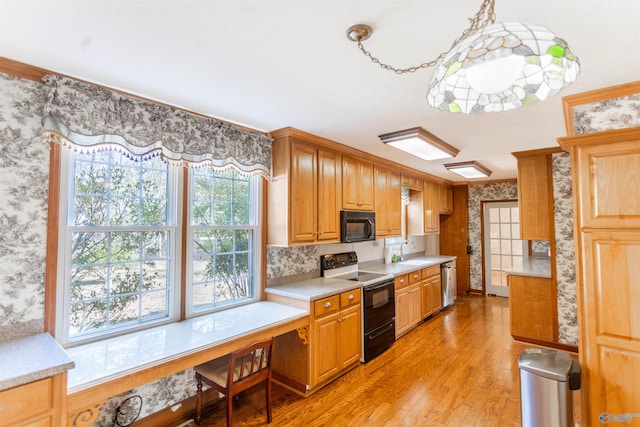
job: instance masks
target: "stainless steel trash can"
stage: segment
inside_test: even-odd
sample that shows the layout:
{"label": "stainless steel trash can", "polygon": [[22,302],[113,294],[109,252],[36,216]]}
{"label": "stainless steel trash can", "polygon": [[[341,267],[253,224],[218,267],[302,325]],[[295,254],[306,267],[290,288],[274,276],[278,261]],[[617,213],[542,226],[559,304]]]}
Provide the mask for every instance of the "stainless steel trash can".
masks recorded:
{"label": "stainless steel trash can", "polygon": [[573,426],[573,407],[571,390],[580,388],[579,365],[573,362],[571,358],[567,353],[548,349],[531,348],[523,351],[519,356],[518,363],[520,372],[521,402],[521,427],[566,427]]}

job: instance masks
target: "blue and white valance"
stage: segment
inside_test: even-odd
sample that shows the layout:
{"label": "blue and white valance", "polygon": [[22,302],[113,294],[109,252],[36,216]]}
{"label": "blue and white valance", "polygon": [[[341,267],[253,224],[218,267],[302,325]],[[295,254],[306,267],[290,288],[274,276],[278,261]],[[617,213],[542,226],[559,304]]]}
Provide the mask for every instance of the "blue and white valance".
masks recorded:
{"label": "blue and white valance", "polygon": [[88,152],[109,149],[114,149],[128,153],[137,158],[144,158],[160,155],[170,164],[191,167],[207,166],[218,170],[233,168],[246,175],[260,175],[266,178],[270,176],[271,154],[271,138],[258,132],[242,130],[231,124],[210,118],[200,117],[182,110],[138,99],[98,86],[55,75],[47,75],[42,80],[48,90],[47,99],[44,109],[42,140],[47,143],[56,142],[79,152]]}

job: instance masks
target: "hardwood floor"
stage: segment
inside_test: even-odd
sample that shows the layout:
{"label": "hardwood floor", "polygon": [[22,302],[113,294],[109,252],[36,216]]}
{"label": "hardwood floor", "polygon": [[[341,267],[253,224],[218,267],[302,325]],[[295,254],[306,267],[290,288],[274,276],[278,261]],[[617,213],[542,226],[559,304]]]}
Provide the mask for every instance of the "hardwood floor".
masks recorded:
{"label": "hardwood floor", "polygon": [[[509,334],[509,311],[507,298],[465,296],[458,298],[454,306],[422,324],[395,343],[393,347],[367,364],[362,364],[308,398],[304,398],[273,384],[273,420],[270,426],[355,426],[520,426],[520,419],[518,355],[530,345],[514,341]],[[258,386],[241,396],[240,407],[233,410],[234,425],[266,425],[266,411],[264,405],[264,387]],[[224,405],[219,403],[210,406],[206,412],[201,427],[226,426]]]}

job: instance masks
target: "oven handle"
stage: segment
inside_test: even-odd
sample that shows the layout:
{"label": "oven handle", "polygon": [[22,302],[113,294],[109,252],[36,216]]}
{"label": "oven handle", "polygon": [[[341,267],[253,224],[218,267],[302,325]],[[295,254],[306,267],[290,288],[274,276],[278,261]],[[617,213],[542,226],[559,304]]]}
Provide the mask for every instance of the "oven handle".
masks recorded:
{"label": "oven handle", "polygon": [[385,333],[390,329],[394,327],[394,323],[390,323],[385,329],[379,332],[374,336],[370,335],[368,335],[369,340],[372,340],[377,338],[381,335]]}
{"label": "oven handle", "polygon": [[391,281],[386,281],[376,285],[372,285],[366,286],[363,288],[364,292],[367,292],[375,290],[395,284],[393,280],[389,280]]}

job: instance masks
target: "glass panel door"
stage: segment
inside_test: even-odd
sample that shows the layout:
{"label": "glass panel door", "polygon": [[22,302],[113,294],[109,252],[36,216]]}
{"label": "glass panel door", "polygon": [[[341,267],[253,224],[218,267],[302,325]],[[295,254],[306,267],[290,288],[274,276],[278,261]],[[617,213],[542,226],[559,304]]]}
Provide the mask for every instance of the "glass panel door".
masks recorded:
{"label": "glass panel door", "polygon": [[486,293],[505,297],[509,296],[507,282],[506,271],[521,267],[526,251],[527,242],[519,239],[520,232],[519,227],[519,215],[517,201],[512,202],[484,202],[484,221],[483,225],[484,235],[485,275]]}

